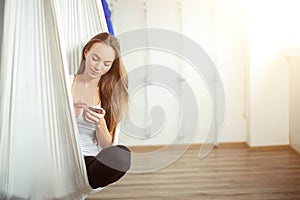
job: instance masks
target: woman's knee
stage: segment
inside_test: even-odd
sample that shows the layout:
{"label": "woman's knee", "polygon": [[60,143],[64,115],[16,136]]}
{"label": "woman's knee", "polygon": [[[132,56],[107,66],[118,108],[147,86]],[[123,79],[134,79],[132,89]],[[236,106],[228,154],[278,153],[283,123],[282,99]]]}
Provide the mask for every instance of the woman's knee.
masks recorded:
{"label": "woman's knee", "polygon": [[126,146],[122,145],[115,145],[104,149],[98,154],[96,158],[102,163],[110,167],[119,171],[123,171],[124,172],[128,171],[131,165],[131,151]]}
{"label": "woman's knee", "polygon": [[131,153],[130,149],[123,145],[116,145],[111,147],[115,148],[115,149],[113,157],[117,160],[119,165],[122,166],[123,171],[128,171],[131,165]]}

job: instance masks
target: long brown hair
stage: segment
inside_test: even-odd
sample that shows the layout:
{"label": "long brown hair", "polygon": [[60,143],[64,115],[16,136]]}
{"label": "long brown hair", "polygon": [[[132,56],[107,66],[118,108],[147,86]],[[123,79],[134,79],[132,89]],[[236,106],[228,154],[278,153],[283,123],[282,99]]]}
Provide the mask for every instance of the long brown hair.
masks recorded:
{"label": "long brown hair", "polygon": [[79,68],[77,74],[82,74],[85,69],[85,59],[86,59],[84,54],[85,50],[90,50],[94,43],[102,43],[108,46],[112,47],[115,53],[115,58],[110,69],[106,74],[102,75],[98,83],[100,100],[101,100],[101,107],[105,109],[106,113],[105,118],[109,132],[112,133],[112,138],[114,141],[114,137],[117,123],[120,122],[121,119],[128,107],[128,79],[126,74],[126,70],[122,61],[120,53],[120,46],[117,38],[108,33],[104,32],[93,37],[84,47],[82,51],[80,67]]}

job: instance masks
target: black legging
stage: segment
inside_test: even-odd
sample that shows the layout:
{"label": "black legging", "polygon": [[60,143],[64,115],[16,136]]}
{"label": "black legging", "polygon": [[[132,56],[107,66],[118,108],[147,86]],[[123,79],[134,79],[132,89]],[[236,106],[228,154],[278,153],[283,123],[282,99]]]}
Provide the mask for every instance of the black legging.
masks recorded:
{"label": "black legging", "polygon": [[118,180],[129,170],[131,163],[131,154],[130,150],[126,147],[122,145],[118,145],[114,146],[111,146],[102,150],[95,156],[84,156],[86,166],[89,183],[93,189],[106,186]]}

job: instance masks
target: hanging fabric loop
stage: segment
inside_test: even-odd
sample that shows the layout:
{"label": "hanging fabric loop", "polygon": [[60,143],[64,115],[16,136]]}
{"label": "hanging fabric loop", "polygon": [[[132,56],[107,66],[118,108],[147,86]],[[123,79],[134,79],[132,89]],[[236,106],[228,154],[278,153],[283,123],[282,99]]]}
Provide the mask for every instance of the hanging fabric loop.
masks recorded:
{"label": "hanging fabric loop", "polygon": [[[69,76],[69,66],[72,66],[73,73],[78,66],[77,62],[78,52],[84,42],[93,35],[106,30],[106,26],[101,3],[97,0],[82,1],[58,0],[30,0],[24,1],[14,0],[5,1],[3,37],[0,74],[0,199],[84,199],[88,193],[98,191],[91,189],[88,183],[84,162],[78,142],[78,133],[70,91]],[[72,6],[78,10],[67,9]],[[73,36],[80,32],[80,36]]]}

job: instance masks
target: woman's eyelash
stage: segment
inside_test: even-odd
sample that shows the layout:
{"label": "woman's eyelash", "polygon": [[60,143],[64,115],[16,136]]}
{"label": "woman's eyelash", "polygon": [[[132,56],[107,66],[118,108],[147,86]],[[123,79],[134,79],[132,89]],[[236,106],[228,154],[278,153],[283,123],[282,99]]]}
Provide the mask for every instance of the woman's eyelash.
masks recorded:
{"label": "woman's eyelash", "polygon": [[95,57],[93,57],[91,58],[95,61],[99,61],[99,59]]}
{"label": "woman's eyelash", "polygon": [[[101,60],[97,57],[92,57],[92,60],[94,61],[98,61]],[[110,67],[110,62],[109,64],[105,63],[103,64],[108,67],[109,65]]]}

